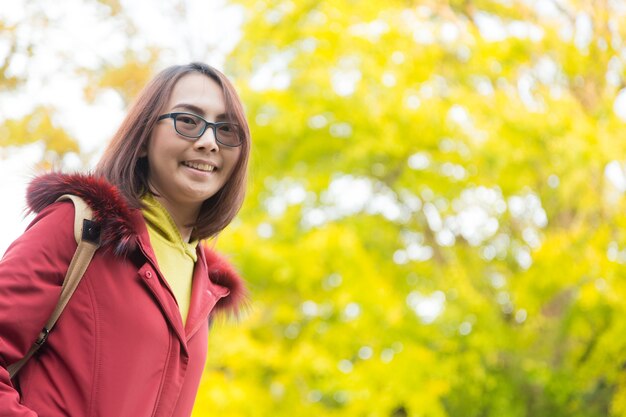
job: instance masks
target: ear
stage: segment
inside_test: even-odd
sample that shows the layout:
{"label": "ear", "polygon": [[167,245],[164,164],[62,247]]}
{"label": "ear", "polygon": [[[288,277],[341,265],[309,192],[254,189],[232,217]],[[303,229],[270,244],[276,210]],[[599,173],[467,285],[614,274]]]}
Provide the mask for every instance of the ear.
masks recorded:
{"label": "ear", "polygon": [[138,156],[140,158],[147,157],[148,153],[147,146],[147,144],[143,144],[140,148]]}

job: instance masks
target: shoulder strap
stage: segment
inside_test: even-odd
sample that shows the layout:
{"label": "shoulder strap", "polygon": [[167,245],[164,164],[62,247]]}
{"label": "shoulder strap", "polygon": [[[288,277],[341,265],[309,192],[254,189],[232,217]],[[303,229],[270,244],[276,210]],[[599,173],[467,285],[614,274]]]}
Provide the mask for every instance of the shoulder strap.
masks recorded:
{"label": "shoulder strap", "polygon": [[58,198],[57,201],[70,200],[74,203],[75,209],[74,234],[77,244],[77,248],[71,261],[62,286],[60,298],[53,312],[35,342],[25,356],[19,361],[11,365],[7,368],[12,379],[24,365],[45,342],[48,336],[78,285],[94,254],[100,245],[99,235],[100,233],[98,225],[93,220],[93,212],[82,198],[72,195],[67,194]]}

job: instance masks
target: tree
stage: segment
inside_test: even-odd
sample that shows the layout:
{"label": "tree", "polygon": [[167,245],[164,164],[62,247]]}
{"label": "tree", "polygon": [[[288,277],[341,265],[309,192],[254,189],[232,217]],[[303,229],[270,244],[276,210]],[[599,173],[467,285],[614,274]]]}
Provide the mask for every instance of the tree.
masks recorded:
{"label": "tree", "polygon": [[623,171],[625,144],[618,139],[624,124],[612,108],[624,84],[624,8],[617,2],[481,1],[390,1],[382,5],[356,1],[310,2],[241,0],[247,14],[241,40],[227,61],[226,72],[236,77],[251,119],[254,142],[251,189],[240,221],[218,241],[251,281],[254,303],[249,317],[239,327],[217,326],[213,334],[209,366],[196,414],[221,413],[240,416],[278,415],[433,416],[625,416],[623,323],[624,275],[623,191],[616,180]]}

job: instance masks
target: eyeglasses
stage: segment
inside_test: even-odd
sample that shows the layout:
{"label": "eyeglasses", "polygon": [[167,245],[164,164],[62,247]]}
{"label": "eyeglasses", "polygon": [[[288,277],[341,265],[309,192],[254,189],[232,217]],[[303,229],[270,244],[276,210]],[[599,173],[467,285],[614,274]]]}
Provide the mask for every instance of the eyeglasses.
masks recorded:
{"label": "eyeglasses", "polygon": [[178,134],[193,141],[197,140],[204,134],[208,127],[212,129],[217,142],[222,145],[229,147],[239,147],[242,143],[242,139],[241,130],[237,124],[226,122],[220,122],[212,123],[195,114],[182,112],[174,112],[159,116],[158,121],[170,118],[174,119],[174,128]]}

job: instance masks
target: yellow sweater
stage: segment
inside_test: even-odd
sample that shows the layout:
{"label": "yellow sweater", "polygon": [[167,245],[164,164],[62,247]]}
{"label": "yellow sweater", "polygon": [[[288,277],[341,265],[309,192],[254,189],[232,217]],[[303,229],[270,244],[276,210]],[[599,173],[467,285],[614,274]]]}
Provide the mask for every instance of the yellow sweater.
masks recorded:
{"label": "yellow sweater", "polygon": [[196,249],[198,240],[189,243],[185,242],[169,213],[155,198],[152,194],[148,193],[141,198],[146,207],[142,210],[143,216],[146,221],[151,245],[156,256],[159,269],[167,281],[174,294],[179,307],[183,323],[185,323],[189,309],[194,266],[197,259]]}

